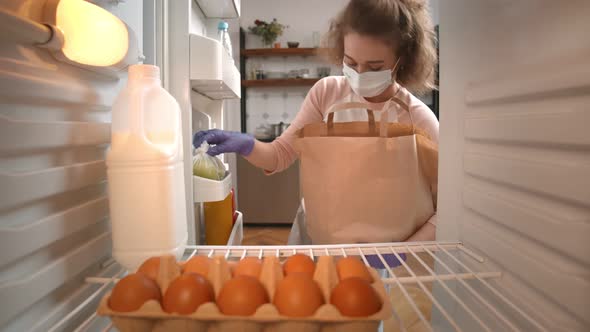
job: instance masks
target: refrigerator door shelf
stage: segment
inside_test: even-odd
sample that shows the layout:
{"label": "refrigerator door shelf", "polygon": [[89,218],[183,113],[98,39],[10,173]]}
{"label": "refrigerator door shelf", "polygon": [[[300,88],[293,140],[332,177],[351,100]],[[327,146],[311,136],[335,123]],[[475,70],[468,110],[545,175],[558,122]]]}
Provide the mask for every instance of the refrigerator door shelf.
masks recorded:
{"label": "refrigerator door shelf", "polygon": [[207,179],[201,177],[193,176],[193,195],[195,203],[208,202],[212,202],[224,200],[230,193],[232,185],[231,173],[227,172],[227,176],[223,180],[219,181]]}
{"label": "refrigerator door shelf", "polygon": [[240,12],[241,0],[194,0],[207,18],[240,18]]}
{"label": "refrigerator door shelf", "polygon": [[241,98],[240,79],[240,74],[230,54],[225,50],[220,42],[214,39],[203,36],[190,34],[190,76],[191,88],[195,91],[210,98],[215,100],[224,99],[237,99]]}

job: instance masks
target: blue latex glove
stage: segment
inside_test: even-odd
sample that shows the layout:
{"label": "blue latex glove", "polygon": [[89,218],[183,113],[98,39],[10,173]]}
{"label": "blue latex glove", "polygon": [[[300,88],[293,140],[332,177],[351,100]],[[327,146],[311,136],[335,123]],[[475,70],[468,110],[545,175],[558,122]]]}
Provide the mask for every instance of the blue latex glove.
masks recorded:
{"label": "blue latex glove", "polygon": [[[377,255],[366,255],[367,262],[368,262],[371,267],[378,269],[385,269],[385,267],[380,259]],[[400,263],[394,254],[381,254],[391,269],[398,266],[402,264]],[[400,253],[399,255],[402,260],[406,261],[406,256],[404,253]]]}
{"label": "blue latex glove", "polygon": [[196,148],[200,147],[203,142],[206,141],[213,146],[208,149],[208,154],[213,156],[225,153],[229,153],[231,152],[238,153],[243,156],[248,156],[252,152],[255,142],[254,138],[250,135],[237,132],[233,132],[216,129],[211,129],[213,130],[201,131],[196,133],[193,138],[193,146]]}

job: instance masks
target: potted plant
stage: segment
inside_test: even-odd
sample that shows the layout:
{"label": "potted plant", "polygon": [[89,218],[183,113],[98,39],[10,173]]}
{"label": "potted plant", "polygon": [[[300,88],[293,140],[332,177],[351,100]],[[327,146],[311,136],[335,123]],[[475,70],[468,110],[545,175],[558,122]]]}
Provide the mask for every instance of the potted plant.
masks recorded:
{"label": "potted plant", "polygon": [[288,26],[281,24],[274,18],[270,23],[257,19],[254,23],[255,25],[248,28],[251,33],[260,37],[263,41],[264,45],[270,47],[276,41],[278,37],[282,35],[284,31]]}

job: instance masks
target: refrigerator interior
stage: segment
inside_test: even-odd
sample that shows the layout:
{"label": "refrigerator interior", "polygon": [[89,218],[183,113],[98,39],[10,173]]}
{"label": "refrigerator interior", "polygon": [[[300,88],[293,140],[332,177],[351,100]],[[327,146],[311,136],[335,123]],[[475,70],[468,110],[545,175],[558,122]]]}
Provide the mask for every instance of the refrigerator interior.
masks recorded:
{"label": "refrigerator interior", "polygon": [[590,2],[516,1],[473,2],[465,1],[440,2],[440,68],[441,88],[439,190],[437,240],[457,239],[476,252],[488,257],[490,269],[502,271],[503,277],[496,282],[506,295],[551,331],[571,331],[586,330],[590,324],[590,242],[590,136],[584,126],[590,121],[590,43],[586,33],[590,28]]}
{"label": "refrigerator interior", "polygon": [[[358,256],[405,253],[414,263],[382,271],[384,282],[398,291],[394,300],[404,300],[405,312],[394,311],[390,322],[392,330],[420,326],[426,330],[461,330],[584,331],[590,324],[590,242],[590,138],[584,125],[590,122],[590,44],[586,35],[590,28],[590,2],[583,0],[561,2],[542,0],[480,2],[457,0],[440,3],[441,73],[441,127],[438,242],[286,247],[222,247],[188,246],[185,256],[220,255],[230,259],[273,255],[284,257],[301,252],[311,255]],[[125,82],[58,62],[45,49],[19,44],[16,38],[4,35],[0,41],[0,331],[112,331],[110,320],[95,315],[98,301],[124,272],[111,258],[104,158],[109,141],[110,104]],[[182,105],[184,142],[189,142],[193,130],[190,88],[190,33],[203,33],[206,22],[192,0],[168,2],[129,0],[121,3],[96,1],[124,20],[136,33],[146,56],[164,70],[163,84]],[[24,1],[3,1],[0,8],[39,21],[40,9]],[[142,6],[164,10],[169,14],[147,23],[142,15]],[[422,311],[423,300],[433,304],[428,316]],[[192,193],[192,181],[187,181],[187,193]],[[193,220],[193,211],[189,209],[186,220]],[[185,145],[185,155],[190,155],[190,144]],[[163,50],[160,40],[166,40],[168,48]]]}

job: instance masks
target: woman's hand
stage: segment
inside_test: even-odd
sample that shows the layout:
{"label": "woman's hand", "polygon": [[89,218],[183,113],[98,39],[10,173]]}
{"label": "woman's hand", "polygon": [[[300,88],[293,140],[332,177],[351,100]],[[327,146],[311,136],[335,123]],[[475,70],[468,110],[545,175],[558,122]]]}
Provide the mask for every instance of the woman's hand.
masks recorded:
{"label": "woman's hand", "polygon": [[230,152],[238,153],[243,156],[248,156],[251,154],[255,144],[255,139],[250,135],[237,132],[233,132],[216,129],[211,129],[213,130],[201,131],[196,133],[193,138],[193,146],[198,149],[204,141],[208,142],[210,145],[214,145],[208,150],[208,154],[213,156],[224,153],[232,153]]}
{"label": "woman's hand", "polygon": [[429,222],[427,222],[411,236],[404,242],[410,242],[431,241],[435,241],[436,239],[436,227],[432,224]]}

